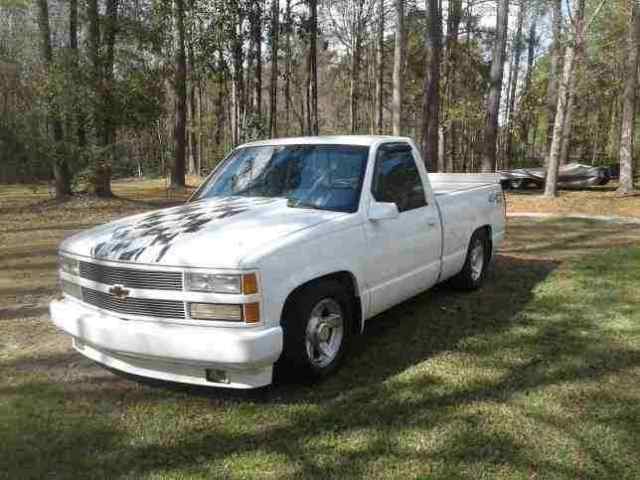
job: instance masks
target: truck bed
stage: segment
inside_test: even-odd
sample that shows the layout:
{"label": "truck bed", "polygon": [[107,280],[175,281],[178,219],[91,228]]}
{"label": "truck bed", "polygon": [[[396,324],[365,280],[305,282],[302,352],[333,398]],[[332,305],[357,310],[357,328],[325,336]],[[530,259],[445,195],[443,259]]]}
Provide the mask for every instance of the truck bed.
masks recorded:
{"label": "truck bed", "polygon": [[438,197],[472,191],[486,189],[486,187],[493,187],[501,182],[499,175],[491,173],[486,174],[440,173],[430,173],[429,177],[435,197]]}
{"label": "truck bed", "polygon": [[499,176],[495,174],[441,174],[436,173],[428,175],[440,213],[443,230],[443,242],[442,255],[444,272],[454,273],[464,260],[466,248],[460,249],[459,245],[469,240],[471,235],[478,225],[485,224],[492,227],[491,232],[492,244],[495,239],[497,244],[504,234],[504,206],[501,186],[499,180]]}

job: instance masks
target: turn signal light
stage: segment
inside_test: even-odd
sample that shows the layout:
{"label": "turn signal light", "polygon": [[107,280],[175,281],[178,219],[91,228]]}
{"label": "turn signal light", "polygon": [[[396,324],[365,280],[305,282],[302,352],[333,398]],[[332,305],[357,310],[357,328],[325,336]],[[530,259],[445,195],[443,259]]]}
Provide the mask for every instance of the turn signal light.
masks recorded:
{"label": "turn signal light", "polygon": [[250,303],[244,305],[244,319],[245,323],[255,324],[260,322],[260,312],[259,303]]}
{"label": "turn signal light", "polygon": [[244,295],[254,294],[258,293],[258,289],[257,278],[255,273],[251,273],[242,276],[242,291]]}

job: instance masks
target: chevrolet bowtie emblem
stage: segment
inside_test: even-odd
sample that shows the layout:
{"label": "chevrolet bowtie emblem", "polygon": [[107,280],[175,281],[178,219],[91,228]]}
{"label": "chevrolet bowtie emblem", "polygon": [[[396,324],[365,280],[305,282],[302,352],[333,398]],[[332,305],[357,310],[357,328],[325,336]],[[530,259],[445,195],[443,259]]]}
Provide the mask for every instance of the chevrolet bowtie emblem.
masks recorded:
{"label": "chevrolet bowtie emblem", "polygon": [[109,288],[108,292],[114,296],[115,297],[122,300],[126,299],[129,295],[130,291],[127,289],[122,285],[113,285],[113,286]]}

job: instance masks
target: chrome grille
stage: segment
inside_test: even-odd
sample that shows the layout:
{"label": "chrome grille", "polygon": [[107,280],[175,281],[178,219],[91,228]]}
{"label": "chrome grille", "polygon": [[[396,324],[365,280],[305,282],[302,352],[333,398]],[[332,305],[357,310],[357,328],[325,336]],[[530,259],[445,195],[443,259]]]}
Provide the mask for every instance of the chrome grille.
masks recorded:
{"label": "chrome grille", "polygon": [[138,298],[130,297],[121,299],[109,294],[83,287],[82,292],[83,301],[88,304],[110,311],[122,314],[131,315],[148,316],[166,318],[185,319],[184,303],[180,301],[168,300]]}
{"label": "chrome grille", "polygon": [[80,261],[80,276],[89,280],[109,285],[118,284],[131,288],[146,289],[181,291],[183,287],[182,276],[182,272],[143,270],[103,265]]}

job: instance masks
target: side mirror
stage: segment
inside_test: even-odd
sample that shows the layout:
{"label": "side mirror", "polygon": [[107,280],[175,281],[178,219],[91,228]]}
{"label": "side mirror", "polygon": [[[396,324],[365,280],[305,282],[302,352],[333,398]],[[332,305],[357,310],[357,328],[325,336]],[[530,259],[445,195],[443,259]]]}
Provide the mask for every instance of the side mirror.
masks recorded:
{"label": "side mirror", "polygon": [[397,206],[395,203],[385,202],[374,202],[369,206],[368,216],[369,220],[374,221],[379,221],[389,219],[396,219],[399,215],[399,211]]}

